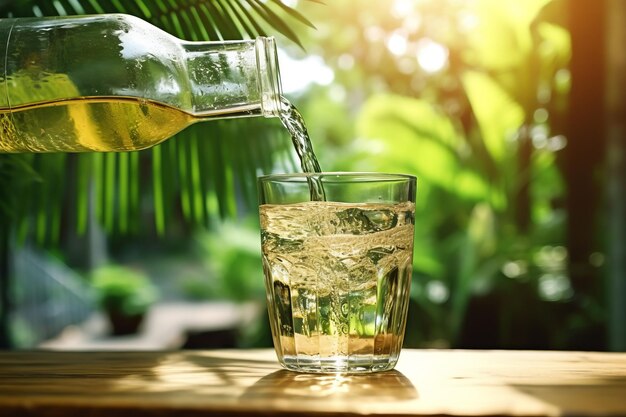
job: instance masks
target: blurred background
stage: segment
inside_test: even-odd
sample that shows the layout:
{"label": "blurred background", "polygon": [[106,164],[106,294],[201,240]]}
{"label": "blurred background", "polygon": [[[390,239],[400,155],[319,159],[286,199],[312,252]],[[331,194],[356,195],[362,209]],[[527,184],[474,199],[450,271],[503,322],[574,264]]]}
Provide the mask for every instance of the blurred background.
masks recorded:
{"label": "blurred background", "polygon": [[[302,112],[323,171],[372,171],[401,172],[418,176],[414,267],[406,347],[598,350],[626,351],[626,166],[626,3],[619,0],[367,0],[323,1],[310,0],[2,0],[0,16],[44,16],[119,12],[134,14],[180,38],[190,40],[226,40],[268,35],[277,37],[284,94]],[[278,120],[254,118],[196,124],[151,150],[117,154],[0,155],[0,347],[14,349],[161,349],[271,346],[263,286],[255,178],[266,173],[300,170],[288,135]]]}

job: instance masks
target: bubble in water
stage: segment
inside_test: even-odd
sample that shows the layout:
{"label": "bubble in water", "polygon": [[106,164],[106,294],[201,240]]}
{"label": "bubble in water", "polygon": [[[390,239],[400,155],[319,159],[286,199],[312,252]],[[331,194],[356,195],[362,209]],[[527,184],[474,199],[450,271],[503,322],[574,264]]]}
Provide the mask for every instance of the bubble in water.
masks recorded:
{"label": "bubble in water", "polygon": [[348,303],[345,302],[341,304],[341,315],[345,317],[347,317],[349,312],[349,308]]}

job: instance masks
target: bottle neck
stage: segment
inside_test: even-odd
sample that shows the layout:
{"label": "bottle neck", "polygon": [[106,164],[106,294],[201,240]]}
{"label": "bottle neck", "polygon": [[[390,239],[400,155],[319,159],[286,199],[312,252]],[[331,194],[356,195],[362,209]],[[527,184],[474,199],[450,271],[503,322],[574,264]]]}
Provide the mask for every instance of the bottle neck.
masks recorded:
{"label": "bottle neck", "polygon": [[183,42],[183,47],[186,66],[190,83],[190,100],[193,114],[200,117],[215,118],[254,116],[277,117],[280,111],[281,87],[278,60],[274,38],[260,37],[254,40],[217,42]]}

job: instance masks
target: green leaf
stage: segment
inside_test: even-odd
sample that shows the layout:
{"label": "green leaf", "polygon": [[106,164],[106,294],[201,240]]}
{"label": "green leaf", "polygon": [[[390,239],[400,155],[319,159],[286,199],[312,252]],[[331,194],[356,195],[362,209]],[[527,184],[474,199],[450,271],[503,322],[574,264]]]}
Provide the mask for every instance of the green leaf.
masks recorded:
{"label": "green leaf", "polygon": [[132,217],[129,222],[130,223],[129,232],[137,232],[138,228],[136,219],[139,218],[140,212],[140,180],[141,182],[140,173],[140,152],[132,152],[128,155],[130,156],[129,167],[129,177],[130,181],[129,188],[129,206]]}
{"label": "green leaf", "polygon": [[476,14],[477,25],[467,33],[468,47],[466,53],[467,58],[475,65],[486,69],[498,71],[509,70],[518,67],[533,49],[533,42],[530,30],[531,23],[542,9],[551,0],[506,1],[496,0],[477,0],[473,9]]}
{"label": "green leaf", "polygon": [[162,181],[162,146],[155,146],[152,151],[152,166],[153,170],[152,174],[153,178],[153,196],[154,202],[155,222],[157,233],[163,234],[165,230],[164,197]]}
{"label": "green leaf", "polygon": [[99,152],[92,154],[92,172],[94,191],[93,208],[95,217],[101,221],[104,217],[104,209],[105,205],[104,194],[105,182],[106,184],[104,173],[104,154]]}
{"label": "green leaf", "polygon": [[565,67],[570,62],[571,56],[571,36],[567,30],[559,26],[543,22],[537,26],[537,31],[542,39],[539,51],[542,58],[542,63],[545,71],[550,78],[555,72],[560,69]]}
{"label": "green leaf", "polygon": [[239,30],[232,20],[230,18],[227,13],[224,9],[220,1],[211,2],[205,3],[207,7],[210,12],[212,17],[216,23],[217,29],[220,34],[224,40],[237,39],[241,37]]}
{"label": "green leaf", "polygon": [[117,156],[113,153],[105,153],[104,158],[105,163],[104,166],[105,177],[104,188],[104,227],[110,231],[114,229],[114,217],[116,205],[115,197],[116,189],[116,163]]}
{"label": "green leaf", "polygon": [[210,11],[203,4],[199,6],[197,14],[201,21],[202,25],[209,34],[208,39],[215,41],[222,40],[222,36],[217,29],[217,25],[212,19]]}
{"label": "green leaf", "polygon": [[144,16],[149,19],[150,18],[152,14],[149,8],[143,0],[136,0],[135,2],[141,11],[143,16]]}
{"label": "green leaf", "polygon": [[313,23],[305,17],[295,9],[286,5],[279,0],[271,0],[272,3],[275,4],[291,16],[313,29],[317,29],[316,28]]}
{"label": "green leaf", "polygon": [[129,199],[129,191],[130,177],[131,173],[129,171],[129,153],[120,153],[118,157],[118,165],[119,169],[118,176],[118,187],[117,191],[118,197],[118,206],[119,210],[118,219],[119,231],[125,234],[128,230],[128,226],[130,214]]}
{"label": "green leaf", "polygon": [[296,33],[285,23],[283,19],[279,16],[267,5],[259,0],[248,0],[248,2],[266,22],[290,40],[302,48],[303,47]]}
{"label": "green leaf", "polygon": [[243,15],[247,20],[254,29],[255,35],[249,35],[252,36],[258,36],[256,35],[265,36],[265,31],[260,25],[245,5],[238,2],[233,3],[228,3],[235,6],[236,6]]}
{"label": "green leaf", "polygon": [[523,123],[525,116],[524,111],[519,104],[515,101],[492,79],[488,75],[474,71],[468,71],[462,75],[463,85],[475,116],[478,122],[485,146],[494,161],[501,164],[505,161],[506,140],[512,137]]}
{"label": "green leaf", "polygon": [[89,4],[97,14],[105,13],[104,9],[102,9],[98,1],[99,0],[89,0]]}
{"label": "green leaf", "polygon": [[502,260],[498,254],[495,218],[494,212],[490,206],[484,203],[478,203],[472,209],[466,230],[460,238],[456,252],[458,256],[458,270],[455,275],[451,292],[451,310],[452,332],[453,338],[458,338],[462,323],[469,301],[474,293],[481,286],[490,285],[502,265]]}
{"label": "green leaf", "polygon": [[[357,132],[361,140],[355,144],[360,148],[359,166],[349,168],[352,169],[391,171],[402,171],[416,175],[430,185],[435,185],[466,198],[478,199],[487,198],[489,188],[480,177],[470,172],[461,159],[460,154],[463,144],[450,120],[425,101],[396,95],[376,95],[367,101],[357,119]],[[461,178],[463,186],[458,185]]]}
{"label": "green leaf", "polygon": [[240,31],[246,33],[248,36],[253,37],[257,36],[258,33],[262,33],[264,31],[257,25],[256,27],[249,22],[254,22],[254,19],[251,19],[246,16],[245,13],[242,13],[240,7],[242,6],[237,2],[233,3],[229,2],[224,3],[224,7],[228,9],[229,14],[233,19],[240,27]]}

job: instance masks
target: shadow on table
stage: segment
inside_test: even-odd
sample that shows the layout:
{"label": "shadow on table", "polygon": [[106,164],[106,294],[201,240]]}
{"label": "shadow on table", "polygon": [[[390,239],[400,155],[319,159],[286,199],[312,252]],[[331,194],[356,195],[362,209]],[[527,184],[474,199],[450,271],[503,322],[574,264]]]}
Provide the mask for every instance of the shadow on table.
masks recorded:
{"label": "shadow on table", "polygon": [[29,396],[51,395],[60,398],[86,398],[97,393],[99,397],[120,398],[131,396],[144,399],[174,396],[237,398],[242,392],[261,378],[277,370],[279,365],[273,359],[247,357],[234,351],[229,354],[220,351],[154,352],[50,352],[42,351],[30,353],[9,352],[0,359],[0,395]]}
{"label": "shadow on table", "polygon": [[512,387],[543,402],[556,407],[564,414],[576,415],[595,414],[617,415],[623,411],[623,406],[626,396],[626,375],[606,375],[602,377],[591,377],[583,375],[574,375],[568,379],[550,381],[540,384],[511,384]]}
{"label": "shadow on table", "polygon": [[260,379],[245,391],[242,397],[243,399],[266,398],[280,394],[292,400],[348,399],[353,402],[378,402],[418,399],[418,392],[409,379],[400,372],[395,370],[377,373],[360,375],[324,374],[306,374],[283,370],[271,373]]}

